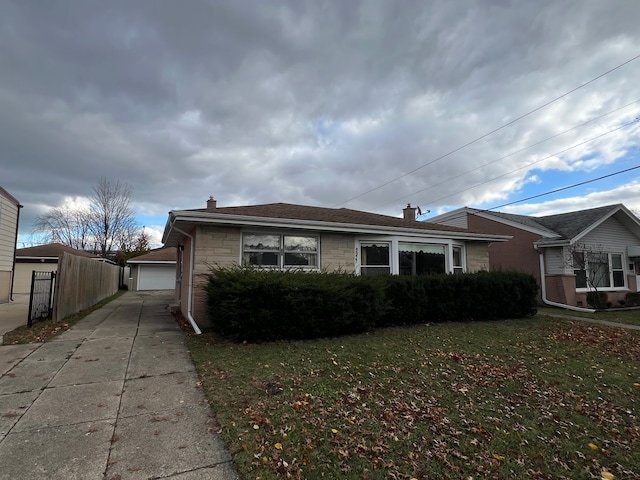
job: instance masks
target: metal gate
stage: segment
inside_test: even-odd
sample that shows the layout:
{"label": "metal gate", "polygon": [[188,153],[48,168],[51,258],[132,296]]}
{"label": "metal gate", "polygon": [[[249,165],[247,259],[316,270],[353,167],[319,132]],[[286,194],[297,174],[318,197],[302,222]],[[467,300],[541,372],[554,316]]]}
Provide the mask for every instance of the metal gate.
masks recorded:
{"label": "metal gate", "polygon": [[32,275],[30,297],[28,319],[27,324],[30,328],[34,322],[51,318],[53,311],[53,295],[56,272],[43,272],[33,271]]}

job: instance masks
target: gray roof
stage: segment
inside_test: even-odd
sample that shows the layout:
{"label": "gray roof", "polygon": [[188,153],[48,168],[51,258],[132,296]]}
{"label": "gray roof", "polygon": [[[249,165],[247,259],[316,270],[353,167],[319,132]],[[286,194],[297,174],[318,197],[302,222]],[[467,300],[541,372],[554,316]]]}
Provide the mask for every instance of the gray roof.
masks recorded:
{"label": "gray roof", "polygon": [[537,219],[542,225],[555,232],[565,239],[573,239],[585,230],[621,207],[621,204],[616,204],[606,206],[583,210],[561,214],[538,217]]}
{"label": "gray roof", "polygon": [[519,215],[490,211],[484,212],[488,215],[521,224],[526,227],[533,228],[548,232],[549,236],[540,240],[538,244],[551,243],[559,241],[570,241],[578,237],[590,228],[610,217],[622,211],[620,219],[629,227],[637,229],[639,221],[621,203],[560,214],[536,217],[532,216]]}

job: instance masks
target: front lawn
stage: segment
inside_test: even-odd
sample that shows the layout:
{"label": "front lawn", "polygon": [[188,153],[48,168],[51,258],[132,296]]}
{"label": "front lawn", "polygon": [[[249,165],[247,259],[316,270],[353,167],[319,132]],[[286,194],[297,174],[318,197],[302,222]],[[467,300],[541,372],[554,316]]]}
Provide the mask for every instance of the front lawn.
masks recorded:
{"label": "front lawn", "polygon": [[242,479],[301,478],[405,479],[450,478],[576,478],[640,478],[640,332],[626,331],[539,316],[526,320],[442,324],[380,330],[374,333],[334,339],[266,344],[230,344],[209,335],[189,336],[189,346],[222,435]]}

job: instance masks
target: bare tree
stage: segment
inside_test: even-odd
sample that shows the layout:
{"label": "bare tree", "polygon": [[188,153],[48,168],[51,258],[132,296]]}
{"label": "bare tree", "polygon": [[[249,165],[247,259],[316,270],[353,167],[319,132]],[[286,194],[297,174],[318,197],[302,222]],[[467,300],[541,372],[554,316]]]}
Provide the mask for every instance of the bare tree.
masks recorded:
{"label": "bare tree", "polygon": [[[576,279],[576,288],[586,288],[591,291],[596,292],[595,298],[599,298],[598,292],[600,287],[606,287],[610,286],[610,277],[609,252],[601,245],[590,245],[582,243],[577,243],[569,246],[566,250],[565,263],[573,268]],[[603,308],[607,305],[601,305],[599,300],[595,308]]]}
{"label": "bare tree", "polygon": [[47,241],[62,243],[76,249],[87,250],[93,249],[103,257],[109,257],[117,250],[130,250],[135,244],[140,234],[140,230],[136,223],[134,211],[130,205],[131,199],[131,187],[117,180],[111,181],[102,177],[93,188],[89,208],[55,207],[45,214],[37,217],[34,226],[34,232],[43,234]]}
{"label": "bare tree", "polygon": [[71,208],[66,206],[53,208],[48,212],[35,218],[34,231],[43,234],[44,240],[48,242],[60,243],[76,249],[85,250],[91,245],[90,214],[88,210],[77,208]]}
{"label": "bare tree", "polygon": [[93,194],[90,198],[91,202],[91,231],[102,257],[106,257],[114,251],[114,247],[117,249],[130,244],[132,238],[135,238],[138,229],[135,219],[135,214],[130,205],[131,197],[131,187],[119,181],[110,181],[101,176],[97,185],[93,187]]}

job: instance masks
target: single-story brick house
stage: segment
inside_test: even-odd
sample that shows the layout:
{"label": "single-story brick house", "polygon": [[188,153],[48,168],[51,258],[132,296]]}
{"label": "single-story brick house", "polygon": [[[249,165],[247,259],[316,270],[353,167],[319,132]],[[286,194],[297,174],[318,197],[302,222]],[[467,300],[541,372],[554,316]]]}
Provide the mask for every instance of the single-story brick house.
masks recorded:
{"label": "single-story brick house", "polygon": [[638,291],[640,270],[640,220],[621,203],[560,214],[536,217],[481,210],[465,207],[428,219],[432,222],[498,234],[508,235],[513,238],[506,242],[494,243],[489,246],[489,264],[491,270],[515,270],[530,273],[536,277],[541,288],[540,302],[565,307],[587,307],[586,292],[596,289],[606,293],[613,305],[628,293]]}
{"label": "single-story brick house", "polygon": [[176,271],[177,249],[174,247],[166,247],[152,250],[145,254],[129,259],[126,264],[130,267],[130,281],[129,288],[134,291],[161,290],[174,290],[176,286]]}
{"label": "single-story brick house", "polygon": [[245,206],[218,207],[214,199],[210,198],[205,209],[178,210],[170,211],[162,240],[165,246],[178,247],[176,297],[184,314],[194,323],[207,324],[204,287],[211,266],[253,265],[262,268],[299,268],[311,271],[339,271],[354,272],[361,275],[447,273],[472,272],[489,269],[488,248],[490,243],[506,241],[511,237],[499,234],[481,233],[473,230],[415,220],[415,208],[408,206],[403,210],[404,218],[395,217],[343,208],[328,208],[282,203]]}

